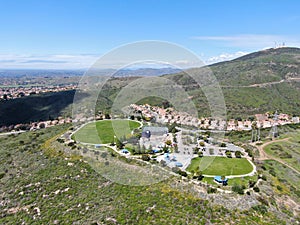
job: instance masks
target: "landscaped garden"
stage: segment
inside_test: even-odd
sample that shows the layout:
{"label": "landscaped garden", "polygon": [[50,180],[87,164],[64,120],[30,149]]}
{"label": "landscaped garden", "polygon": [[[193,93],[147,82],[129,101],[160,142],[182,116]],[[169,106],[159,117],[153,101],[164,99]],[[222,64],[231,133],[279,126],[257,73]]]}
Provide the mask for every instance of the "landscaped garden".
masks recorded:
{"label": "landscaped garden", "polygon": [[253,167],[246,158],[236,158],[216,157],[205,156],[203,157],[192,158],[191,163],[186,170],[190,172],[192,171],[196,171],[198,168],[205,175],[222,175],[226,176],[231,175],[241,175],[250,173],[253,169]]}
{"label": "landscaped garden", "polygon": [[99,144],[100,143],[111,143],[115,141],[113,136],[116,136],[116,138],[129,137],[131,134],[132,130],[136,129],[136,128],[140,127],[140,123],[135,121],[129,120],[102,120],[104,121],[99,121],[91,123],[89,123],[84,126],[73,135],[72,138],[73,139],[80,142],[87,143]]}

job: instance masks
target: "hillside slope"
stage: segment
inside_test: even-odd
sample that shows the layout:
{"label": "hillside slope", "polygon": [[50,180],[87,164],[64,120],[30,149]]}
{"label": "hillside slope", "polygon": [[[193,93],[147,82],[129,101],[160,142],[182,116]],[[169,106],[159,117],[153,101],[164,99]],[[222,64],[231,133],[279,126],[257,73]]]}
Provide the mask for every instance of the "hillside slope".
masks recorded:
{"label": "hillside slope", "polygon": [[[269,49],[249,54],[231,61],[223,62],[208,66],[204,69],[210,69],[222,88],[229,117],[234,117],[242,115],[247,116],[268,111],[273,111],[278,110],[281,112],[292,114],[299,114],[300,84],[299,86],[300,76],[300,48],[278,48],[276,49]],[[164,76],[184,86],[191,96],[192,95],[195,103],[198,108],[201,115],[209,115],[208,104],[204,94],[200,87],[194,82],[192,78],[185,73],[173,74]],[[195,70],[202,71],[202,68],[187,70],[187,72]]]}

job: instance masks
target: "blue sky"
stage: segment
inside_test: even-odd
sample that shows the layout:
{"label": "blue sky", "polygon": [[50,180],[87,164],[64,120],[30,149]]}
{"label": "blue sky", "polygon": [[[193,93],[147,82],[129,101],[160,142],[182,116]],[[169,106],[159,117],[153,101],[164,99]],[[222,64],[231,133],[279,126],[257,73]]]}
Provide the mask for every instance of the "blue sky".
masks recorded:
{"label": "blue sky", "polygon": [[21,0],[0,0],[0,68],[86,68],[103,54],[120,45],[136,41],[149,40],[159,40],[173,42],[188,48],[199,56],[204,62],[209,63],[226,60],[254,51],[275,46],[275,42],[280,43],[284,42],[288,46],[300,46],[300,32],[299,28],[300,20],[300,1],[295,0],[285,1],[260,0],[238,1],[229,0],[195,1],[111,1],[89,0],[81,1],[29,0],[25,1]]}

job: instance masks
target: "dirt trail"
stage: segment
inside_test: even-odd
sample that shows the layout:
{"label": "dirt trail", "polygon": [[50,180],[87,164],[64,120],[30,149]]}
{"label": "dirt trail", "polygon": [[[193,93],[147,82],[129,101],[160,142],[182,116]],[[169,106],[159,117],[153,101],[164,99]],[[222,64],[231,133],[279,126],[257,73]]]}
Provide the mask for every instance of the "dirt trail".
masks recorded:
{"label": "dirt trail", "polygon": [[285,82],[295,81],[297,81],[295,82],[300,81],[300,78],[295,77],[297,78],[291,78],[283,79],[279,81],[268,82],[262,83],[258,83],[249,85],[239,86],[232,86],[228,85],[222,86],[220,87],[229,87],[227,88],[234,87],[232,88],[241,87],[245,88],[258,87],[265,87],[270,85],[277,84]]}
{"label": "dirt trail", "polygon": [[269,159],[274,160],[284,165],[289,168],[295,172],[300,175],[300,172],[285,162],[281,159],[277,158],[273,156],[268,155],[264,150],[265,147],[270,144],[278,142],[287,141],[291,138],[289,136],[288,138],[273,140],[265,143],[261,145],[255,145],[255,143],[250,144],[255,147],[259,150],[259,155],[261,155],[257,159],[262,161],[263,160],[267,160]]}

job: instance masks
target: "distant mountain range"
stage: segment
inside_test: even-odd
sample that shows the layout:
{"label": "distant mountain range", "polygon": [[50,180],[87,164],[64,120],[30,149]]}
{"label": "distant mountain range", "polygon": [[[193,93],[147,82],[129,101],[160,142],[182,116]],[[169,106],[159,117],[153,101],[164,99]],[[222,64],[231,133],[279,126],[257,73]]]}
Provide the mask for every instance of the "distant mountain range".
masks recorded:
{"label": "distant mountain range", "polygon": [[124,69],[117,70],[113,69],[102,69],[96,70],[92,68],[90,71],[88,69],[76,70],[46,70],[36,69],[38,70],[30,69],[0,69],[0,77],[21,77],[25,76],[32,77],[51,77],[55,76],[59,77],[64,76],[82,76],[87,71],[89,71],[89,74],[98,75],[106,75],[114,73],[113,75],[114,77],[133,76],[159,76],[167,74],[177,73],[183,70],[169,67],[164,68],[146,68]]}

